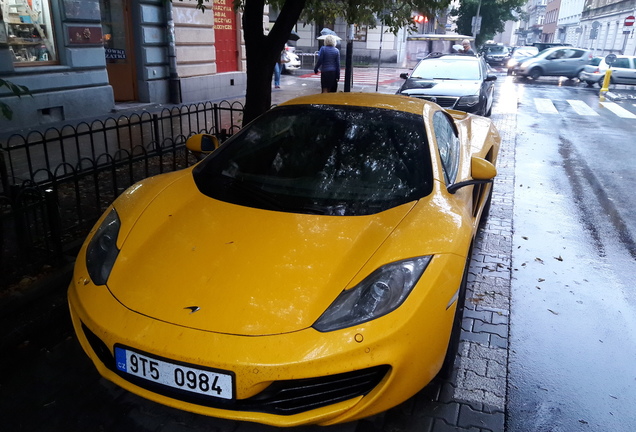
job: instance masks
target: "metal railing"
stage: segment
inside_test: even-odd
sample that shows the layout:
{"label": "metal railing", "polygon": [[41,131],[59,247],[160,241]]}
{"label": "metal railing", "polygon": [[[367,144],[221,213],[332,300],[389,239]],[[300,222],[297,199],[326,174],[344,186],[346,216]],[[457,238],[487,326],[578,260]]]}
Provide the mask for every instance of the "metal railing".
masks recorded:
{"label": "metal railing", "polygon": [[56,266],[75,252],[92,226],[109,204],[126,189],[138,181],[151,176],[185,168],[196,162],[195,158],[186,151],[185,140],[194,133],[208,133],[216,135],[222,141],[241,128],[244,106],[239,102],[224,101],[217,104],[205,103],[169,108],[154,113],[145,112],[48,129],[43,132],[34,131],[25,135],[15,134],[0,144],[0,292],[25,275],[36,273],[45,266]]}

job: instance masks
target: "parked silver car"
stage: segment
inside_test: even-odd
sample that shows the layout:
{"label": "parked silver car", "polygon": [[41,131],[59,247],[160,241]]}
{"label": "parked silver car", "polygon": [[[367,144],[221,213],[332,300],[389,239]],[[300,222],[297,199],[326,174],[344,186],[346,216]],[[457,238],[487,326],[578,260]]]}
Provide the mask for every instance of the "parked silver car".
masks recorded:
{"label": "parked silver car", "polygon": [[527,77],[535,80],[542,76],[565,76],[569,78],[577,78],[584,68],[593,58],[591,50],[571,47],[554,47],[543,50],[536,55],[525,60],[514,67],[513,72],[515,75]]}
{"label": "parked silver car", "polygon": [[[610,84],[619,84],[636,85],[636,56],[630,56],[618,55],[615,62],[611,66],[612,72]],[[602,86],[603,82],[608,66],[604,58],[599,60],[596,66],[587,65],[579,75],[579,79],[591,86],[595,84]]]}

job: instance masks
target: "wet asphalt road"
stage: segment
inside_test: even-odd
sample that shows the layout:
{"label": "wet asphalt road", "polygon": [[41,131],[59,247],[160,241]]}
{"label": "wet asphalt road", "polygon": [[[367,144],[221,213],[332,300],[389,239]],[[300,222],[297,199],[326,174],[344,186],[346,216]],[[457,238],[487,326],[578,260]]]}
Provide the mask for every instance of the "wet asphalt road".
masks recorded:
{"label": "wet asphalt road", "polygon": [[[636,272],[636,219],[634,215],[636,182],[636,154],[633,150],[636,106],[629,99],[618,104],[629,112],[620,117],[599,102],[598,89],[543,84],[528,83],[520,90],[517,122],[513,264],[507,428],[510,432],[533,431],[567,432],[588,431],[636,431],[636,410],[633,403],[636,398],[636,303],[634,299]],[[558,113],[537,109],[536,99],[551,100]],[[581,105],[569,101],[583,101],[591,110],[580,109]]]}

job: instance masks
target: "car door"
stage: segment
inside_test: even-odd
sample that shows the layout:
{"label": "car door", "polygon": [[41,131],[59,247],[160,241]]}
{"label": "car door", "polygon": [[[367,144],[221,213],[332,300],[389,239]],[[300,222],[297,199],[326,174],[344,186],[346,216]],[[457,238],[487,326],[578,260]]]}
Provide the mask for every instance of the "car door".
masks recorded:
{"label": "car door", "polygon": [[560,70],[560,74],[572,78],[578,76],[578,73],[582,70],[589,59],[586,55],[587,51],[585,50],[570,48],[564,49],[565,53],[564,53],[562,65],[563,69]]}
{"label": "car door", "polygon": [[546,56],[544,61],[542,62],[544,67],[544,75],[560,75],[564,69],[564,65],[565,61],[564,58],[566,49],[558,49]]}
{"label": "car door", "polygon": [[636,70],[634,62],[635,58],[619,57],[612,65],[612,81],[617,84],[625,84],[632,85],[636,84]]}
{"label": "car door", "polygon": [[481,115],[489,116],[490,111],[493,103],[494,97],[495,84],[493,80],[489,79],[488,69],[488,65],[483,61],[479,63],[481,63],[481,81],[480,98],[482,102],[483,111],[482,111]]}

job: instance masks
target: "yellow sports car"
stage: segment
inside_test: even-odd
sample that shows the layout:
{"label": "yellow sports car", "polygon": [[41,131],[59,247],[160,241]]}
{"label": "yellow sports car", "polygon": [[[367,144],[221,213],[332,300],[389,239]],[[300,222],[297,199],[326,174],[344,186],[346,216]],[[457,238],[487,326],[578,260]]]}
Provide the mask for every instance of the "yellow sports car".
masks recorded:
{"label": "yellow sports car", "polygon": [[211,416],[283,426],[342,423],[387,410],[416,394],[439,373],[461,314],[465,283],[464,276],[479,221],[489,200],[500,138],[490,119],[448,110],[423,100],[395,95],[332,93],[296,98],[268,111],[221,145],[210,135],[195,135],[186,144],[191,151],[211,153],[191,168],[142,180],[122,194],[102,216],[80,250],[68,295],[73,323],[80,343],[102,376],[138,395],[172,407]]}

